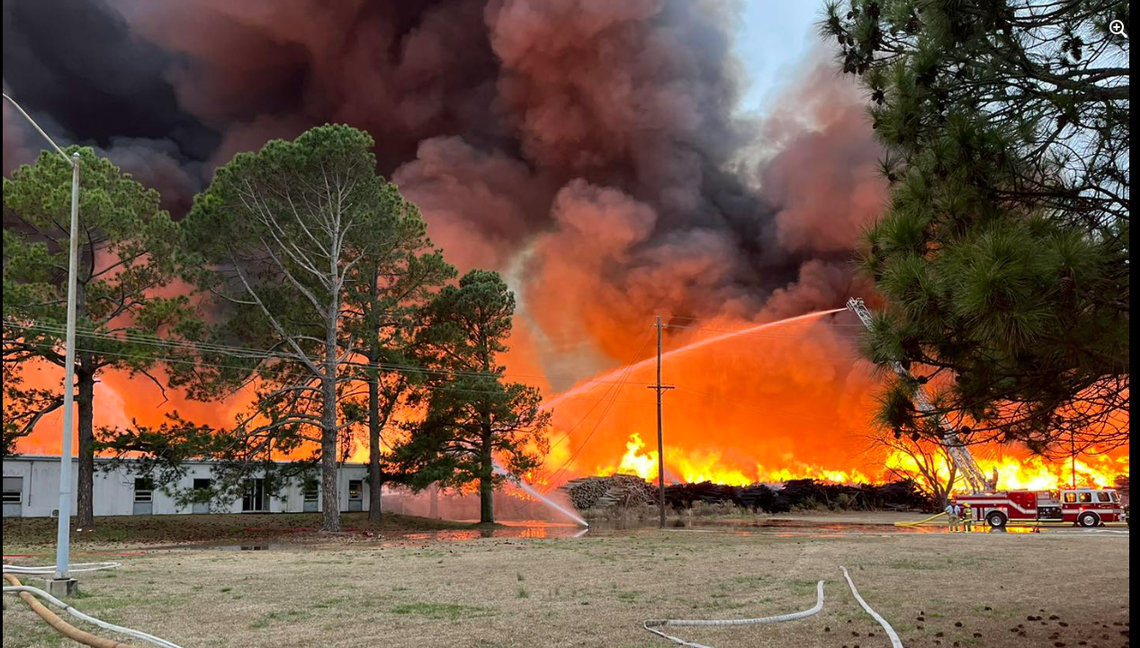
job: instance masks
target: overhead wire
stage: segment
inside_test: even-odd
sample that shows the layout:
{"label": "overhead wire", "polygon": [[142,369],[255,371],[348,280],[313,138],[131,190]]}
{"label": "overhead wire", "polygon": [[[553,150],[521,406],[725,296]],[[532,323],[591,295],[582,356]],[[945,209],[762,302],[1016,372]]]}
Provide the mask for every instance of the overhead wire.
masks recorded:
{"label": "overhead wire", "polygon": [[[551,484],[555,481],[577,457],[592,438],[616,401],[622,387],[624,387],[624,380],[632,369],[638,362],[635,357],[639,356],[645,345],[652,336],[652,335],[646,337],[641,346],[634,355],[634,360],[629,363],[615,388],[614,397],[606,406],[601,413],[587,437],[578,448],[558,470],[551,474],[548,480]],[[605,395],[597,402],[600,402],[605,399]]]}
{"label": "overhead wire", "polygon": [[[160,347],[167,346],[175,349],[200,350],[222,353],[229,353],[236,357],[252,359],[277,359],[285,361],[296,360],[291,356],[233,346],[173,340],[160,338],[131,336],[120,337],[116,335],[91,331],[80,331],[76,337],[102,338],[114,342],[140,344]],[[551,375],[484,372],[447,369],[434,369],[420,366],[381,362],[374,363],[347,360],[338,363],[343,366],[384,370],[398,373],[417,374],[453,375],[479,377],[527,378],[549,380]],[[242,365],[230,365],[164,356],[161,361],[218,368],[243,369]],[[39,330],[63,335],[64,329],[40,325],[26,326],[4,322],[5,327],[22,330]],[[102,350],[77,347],[77,350],[115,357],[131,358],[135,355]],[[584,379],[578,383],[610,383],[617,382],[596,379]],[[42,348],[52,348],[49,344],[33,345]],[[651,383],[638,383],[647,385]]]}
{"label": "overhead wire", "polygon": [[[607,397],[617,384],[609,386],[606,392],[601,396],[579,421],[566,432],[559,440],[559,441],[551,446],[551,451],[570,437],[574,430],[578,428]],[[643,350],[648,341],[652,338],[651,332],[645,338],[627,365],[623,374],[623,377],[627,375],[634,365],[638,362],[638,358]]]}

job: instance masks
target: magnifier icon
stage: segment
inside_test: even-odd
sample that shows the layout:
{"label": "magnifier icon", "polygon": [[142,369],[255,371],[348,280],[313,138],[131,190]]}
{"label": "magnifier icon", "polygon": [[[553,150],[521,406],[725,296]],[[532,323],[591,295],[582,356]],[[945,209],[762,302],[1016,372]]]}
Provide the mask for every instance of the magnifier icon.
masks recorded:
{"label": "magnifier icon", "polygon": [[1128,35],[1125,30],[1125,26],[1122,20],[1117,19],[1110,22],[1109,28],[1111,33],[1115,35],[1122,36],[1128,40]]}

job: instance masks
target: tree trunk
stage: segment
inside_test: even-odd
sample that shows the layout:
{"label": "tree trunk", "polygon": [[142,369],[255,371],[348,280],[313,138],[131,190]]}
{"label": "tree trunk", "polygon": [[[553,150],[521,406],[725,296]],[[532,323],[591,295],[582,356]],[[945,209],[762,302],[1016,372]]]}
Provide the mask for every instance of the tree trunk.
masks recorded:
{"label": "tree trunk", "polygon": [[77,386],[76,402],[77,406],[78,446],[78,478],[76,486],[77,498],[77,528],[87,530],[94,529],[93,499],[94,449],[93,418],[94,372],[90,369],[92,361],[89,354],[81,354],[81,363],[76,368],[75,374]]}
{"label": "tree trunk", "polygon": [[429,517],[435,519],[439,519],[439,488],[438,484],[432,484],[429,491]]}
{"label": "tree trunk", "polygon": [[326,376],[321,380],[324,393],[323,402],[321,441],[322,516],[322,531],[337,532],[341,531],[339,505],[337,447],[337,421],[336,378],[334,373]]}
{"label": "tree trunk", "polygon": [[368,397],[369,437],[369,466],[368,470],[370,499],[369,508],[369,521],[380,522],[382,518],[382,485],[380,469],[380,432],[381,428],[379,394],[379,371],[376,366],[378,356],[374,346],[369,355],[370,366],[369,371]]}
{"label": "tree trunk", "polygon": [[330,308],[330,321],[326,322],[326,330],[324,370],[321,380],[323,395],[321,434],[322,498],[322,530],[328,532],[341,532],[339,504],[337,445],[338,446],[337,357],[338,350],[336,317],[337,307],[335,298]]}
{"label": "tree trunk", "polygon": [[480,523],[494,523],[493,484],[493,463],[491,437],[489,433],[485,433],[481,450],[480,483],[480,503],[481,507],[480,518]]}

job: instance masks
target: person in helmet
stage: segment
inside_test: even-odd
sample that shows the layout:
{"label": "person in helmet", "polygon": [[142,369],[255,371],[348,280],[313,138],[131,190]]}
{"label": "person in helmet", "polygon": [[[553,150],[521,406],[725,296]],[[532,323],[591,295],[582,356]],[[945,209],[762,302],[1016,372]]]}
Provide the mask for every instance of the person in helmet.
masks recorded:
{"label": "person in helmet", "polygon": [[962,520],[963,530],[967,532],[972,531],[973,525],[973,513],[969,503],[962,504],[962,511],[961,516]]}

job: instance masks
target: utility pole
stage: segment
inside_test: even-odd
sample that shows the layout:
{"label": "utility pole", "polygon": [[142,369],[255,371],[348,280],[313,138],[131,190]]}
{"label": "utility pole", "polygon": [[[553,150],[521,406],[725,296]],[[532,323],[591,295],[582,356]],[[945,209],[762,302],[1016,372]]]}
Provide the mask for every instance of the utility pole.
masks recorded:
{"label": "utility pole", "polygon": [[664,465],[663,440],[663,411],[662,402],[663,392],[675,387],[671,385],[665,385],[661,384],[662,374],[662,325],[660,316],[657,316],[655,325],[657,330],[657,375],[656,384],[648,387],[656,391],[658,455],[659,472],[658,476],[660,527],[664,529],[666,520],[666,509],[664,477],[665,473]]}
{"label": "utility pole", "polygon": [[43,130],[14,99],[5,93],[1,96],[12,105],[60,155],[72,168],[69,241],[69,255],[66,302],[65,363],[62,412],[63,424],[61,444],[56,559],[55,571],[52,579],[48,581],[48,591],[57,597],[77,593],[77,582],[70,577],[70,524],[72,489],[72,454],[74,381],[75,343],[77,311],[76,301],[78,266],[80,155],[77,151],[69,157]]}

